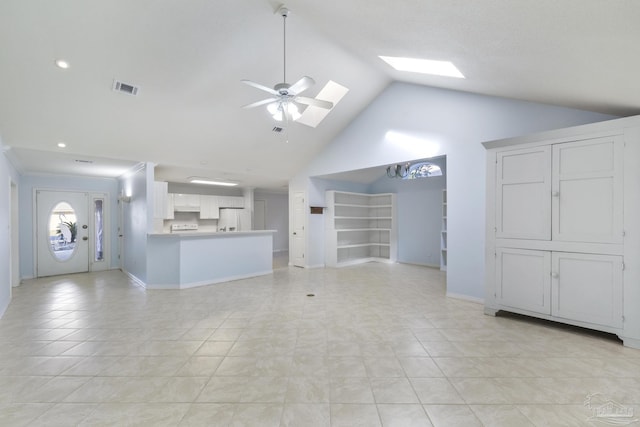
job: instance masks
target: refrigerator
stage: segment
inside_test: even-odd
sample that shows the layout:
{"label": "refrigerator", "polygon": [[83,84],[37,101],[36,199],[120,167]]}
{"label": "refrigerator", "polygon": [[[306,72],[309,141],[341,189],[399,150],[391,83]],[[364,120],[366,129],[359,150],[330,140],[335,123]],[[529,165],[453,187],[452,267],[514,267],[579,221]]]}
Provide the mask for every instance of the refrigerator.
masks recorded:
{"label": "refrigerator", "polygon": [[229,208],[221,208],[218,221],[218,231],[249,231],[252,229],[251,224],[251,217],[250,213],[247,209]]}

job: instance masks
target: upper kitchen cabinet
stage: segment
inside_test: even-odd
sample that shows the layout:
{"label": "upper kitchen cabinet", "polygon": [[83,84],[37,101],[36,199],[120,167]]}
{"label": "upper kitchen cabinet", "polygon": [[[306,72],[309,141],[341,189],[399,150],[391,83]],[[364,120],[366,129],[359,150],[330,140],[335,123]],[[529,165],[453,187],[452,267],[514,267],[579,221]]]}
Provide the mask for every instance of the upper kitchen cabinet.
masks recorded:
{"label": "upper kitchen cabinet", "polygon": [[200,195],[200,219],[219,219],[220,215],[219,196],[207,195]]}
{"label": "upper kitchen cabinet", "polygon": [[237,196],[217,196],[220,209],[221,208],[245,208],[244,198]]}
{"label": "upper kitchen cabinet", "polygon": [[200,195],[196,194],[173,193],[173,197],[174,211],[179,212],[200,212]]}
{"label": "upper kitchen cabinet", "polygon": [[174,219],[174,213],[172,201],[173,199],[168,192],[168,182],[160,182],[156,181],[154,184],[154,219]]}

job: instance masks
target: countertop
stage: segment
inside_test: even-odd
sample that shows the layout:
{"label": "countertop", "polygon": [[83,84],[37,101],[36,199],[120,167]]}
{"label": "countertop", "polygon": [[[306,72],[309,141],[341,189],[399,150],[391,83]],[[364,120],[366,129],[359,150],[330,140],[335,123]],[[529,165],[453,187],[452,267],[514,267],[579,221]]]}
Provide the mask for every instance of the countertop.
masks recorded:
{"label": "countertop", "polygon": [[277,232],[277,230],[252,230],[250,231],[236,231],[220,232],[222,231],[212,232],[188,231],[184,232],[162,233],[150,233],[147,235],[151,237],[186,238],[218,237],[228,237],[241,236],[265,234],[271,234]]}

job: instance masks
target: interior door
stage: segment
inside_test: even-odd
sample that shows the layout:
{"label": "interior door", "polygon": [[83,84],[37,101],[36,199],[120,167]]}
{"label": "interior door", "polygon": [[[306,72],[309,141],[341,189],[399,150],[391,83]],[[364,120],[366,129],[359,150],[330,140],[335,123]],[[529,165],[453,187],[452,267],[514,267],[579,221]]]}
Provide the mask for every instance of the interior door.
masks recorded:
{"label": "interior door", "polygon": [[36,195],[36,236],[37,258],[37,277],[83,272],[87,272],[89,268],[89,225],[88,220],[89,198],[88,193],[37,190]]}
{"label": "interior door", "polygon": [[295,192],[293,202],[294,208],[293,225],[292,248],[293,246],[292,261],[294,266],[303,267],[305,266],[305,230],[304,226],[305,198],[304,192]]}

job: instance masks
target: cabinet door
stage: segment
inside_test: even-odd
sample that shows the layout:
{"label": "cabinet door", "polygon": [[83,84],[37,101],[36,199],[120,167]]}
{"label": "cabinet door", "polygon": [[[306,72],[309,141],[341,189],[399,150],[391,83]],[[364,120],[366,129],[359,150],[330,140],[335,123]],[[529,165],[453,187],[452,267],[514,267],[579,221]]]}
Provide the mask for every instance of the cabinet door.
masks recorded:
{"label": "cabinet door", "polygon": [[553,145],[553,201],[552,206],[553,240],[562,241],[605,243],[622,243],[622,215],[623,211],[622,200],[622,159],[624,147],[621,138],[610,137]]}
{"label": "cabinet door", "polygon": [[551,314],[550,291],[551,252],[547,251],[528,250],[505,248],[497,248],[496,253],[497,286],[496,298],[500,304],[508,307],[517,308],[543,314]]}
{"label": "cabinet door", "polygon": [[496,221],[496,238],[507,238],[551,240],[551,150],[549,146],[535,148],[500,152],[497,155]]}
{"label": "cabinet door", "polygon": [[160,182],[156,181],[154,184],[154,219],[166,219],[168,216],[167,210],[168,206],[168,182]]}
{"label": "cabinet door", "polygon": [[219,219],[219,214],[218,197],[209,195],[200,195],[200,219]]}
{"label": "cabinet door", "polygon": [[622,257],[618,256],[572,253],[554,252],[552,256],[553,269],[552,278],[552,315],[562,318],[613,327],[622,327],[623,292]]}

